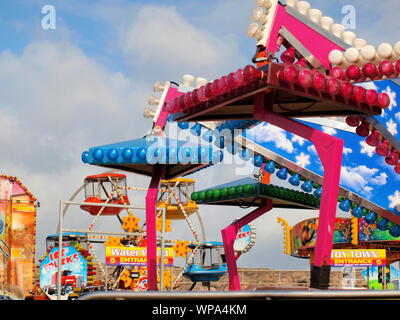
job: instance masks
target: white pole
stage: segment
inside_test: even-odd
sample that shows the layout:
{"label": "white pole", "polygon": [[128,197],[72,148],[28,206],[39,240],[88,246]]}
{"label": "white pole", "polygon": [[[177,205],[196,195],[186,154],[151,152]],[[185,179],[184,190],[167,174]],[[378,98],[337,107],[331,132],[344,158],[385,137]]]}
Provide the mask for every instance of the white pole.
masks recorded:
{"label": "white pole", "polygon": [[61,269],[62,255],[62,247],[63,219],[63,214],[64,202],[60,200],[59,222],[59,226],[58,231],[59,235],[58,252],[58,264],[57,283],[57,300],[61,300],[61,273],[62,267]]}

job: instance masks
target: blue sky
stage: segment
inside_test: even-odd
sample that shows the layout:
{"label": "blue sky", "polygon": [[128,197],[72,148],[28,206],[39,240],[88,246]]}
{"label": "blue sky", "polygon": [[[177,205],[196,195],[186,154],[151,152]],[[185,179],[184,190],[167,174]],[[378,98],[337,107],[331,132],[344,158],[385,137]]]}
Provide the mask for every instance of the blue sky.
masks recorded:
{"label": "blue sky", "polygon": [[[104,170],[83,164],[80,158],[81,152],[92,146],[128,140],[141,137],[149,130],[151,122],[141,117],[155,81],[173,80],[179,82],[185,73],[212,79],[249,64],[255,50],[254,39],[247,38],[246,32],[255,3],[251,0],[163,1],[133,1],[123,0],[77,1],[1,0],[0,5],[0,140],[1,151],[0,164],[2,173],[19,177],[38,198],[41,204],[38,214],[38,253],[44,252],[44,235],[55,233],[58,220],[58,207],[60,199],[67,199],[82,184],[84,176]],[[397,41],[398,28],[397,15],[399,5],[396,0],[381,1],[378,8],[373,1],[327,1],[317,0],[310,3],[340,23],[342,5],[353,4],[357,10],[357,34],[374,45],[384,41],[392,43]],[[257,240],[259,244],[240,259],[240,266],[248,266],[289,269],[308,268],[308,262],[282,255],[282,231],[276,221],[276,216],[282,216],[292,225],[308,217],[316,216],[318,212],[300,211],[295,215],[289,210],[275,210],[255,222],[258,232]],[[247,210],[206,207],[201,212],[207,226],[208,240],[220,240],[220,230],[234,219],[246,214]],[[197,189],[209,187],[209,180],[219,184],[236,179],[233,166],[216,166],[208,170],[209,179],[202,179],[204,172],[193,176],[198,180]],[[55,30],[45,30],[40,26],[44,16],[41,12],[43,5],[53,5],[56,10],[57,23]],[[73,227],[89,226],[91,218],[78,209],[69,209],[66,222]],[[171,238],[191,239],[191,235],[184,223],[176,222]],[[128,184],[140,187],[148,186],[148,177],[128,175]],[[118,228],[117,223],[106,218],[98,222],[99,229]],[[345,146],[354,150],[349,156],[355,156],[360,139],[354,139]],[[349,158],[349,166],[355,167],[364,161],[374,160],[365,158]],[[138,205],[143,203],[144,194],[136,194],[131,197]],[[294,141],[294,149],[306,152],[308,144],[302,147]],[[296,153],[280,150],[290,158]],[[374,166],[383,171],[383,164],[376,162]]]}

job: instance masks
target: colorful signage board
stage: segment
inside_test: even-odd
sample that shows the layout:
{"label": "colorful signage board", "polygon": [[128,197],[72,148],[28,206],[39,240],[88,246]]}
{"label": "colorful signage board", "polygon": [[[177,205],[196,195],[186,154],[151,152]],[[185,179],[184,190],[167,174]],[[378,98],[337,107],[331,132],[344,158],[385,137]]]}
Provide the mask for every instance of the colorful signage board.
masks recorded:
{"label": "colorful signage board", "polygon": [[[61,279],[63,287],[69,286],[72,287],[81,287],[87,284],[87,261],[74,246],[62,247],[61,267],[62,275]],[[58,248],[53,248],[42,261],[40,264],[40,287],[45,290],[49,288],[55,288],[57,284],[58,267],[59,259],[59,252]]]}
{"label": "colorful signage board", "polygon": [[[106,265],[113,266],[123,265],[124,266],[147,266],[147,251],[145,247],[124,247],[122,246],[116,247],[106,246]],[[173,248],[164,248],[164,266],[173,266]],[[161,253],[161,248],[157,248],[157,264],[160,265]]]}
{"label": "colorful signage board", "polygon": [[0,175],[0,288],[3,288],[3,292],[18,299],[23,299],[30,294],[34,287],[34,270],[36,239],[36,211],[37,203],[36,199],[24,185],[15,177]]}
{"label": "colorful signage board", "polygon": [[331,252],[331,266],[336,267],[350,266],[359,267],[382,266],[386,265],[386,249],[333,249]]}

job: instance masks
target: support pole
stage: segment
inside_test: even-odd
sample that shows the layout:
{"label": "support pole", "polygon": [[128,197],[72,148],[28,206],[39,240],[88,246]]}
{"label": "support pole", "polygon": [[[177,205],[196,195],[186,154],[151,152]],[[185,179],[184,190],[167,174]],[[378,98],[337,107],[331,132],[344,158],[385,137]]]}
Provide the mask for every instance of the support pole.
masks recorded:
{"label": "support pole", "polygon": [[240,228],[254,220],[263,214],[267,212],[272,209],[272,199],[263,199],[263,203],[262,206],[256,209],[238,220],[237,220],[221,231],[224,247],[224,251],[227,265],[228,269],[229,285],[229,290],[240,290],[240,283],[236,261],[237,259],[234,253],[234,242],[236,238],[237,233]]}
{"label": "support pole", "polygon": [[164,262],[165,238],[165,228],[166,212],[166,208],[163,208],[162,213],[162,218],[161,243],[160,262],[160,291],[164,291],[164,269],[165,271]]}
{"label": "support pole", "polygon": [[157,255],[156,232],[156,204],[159,185],[161,178],[163,177],[165,168],[161,165],[153,165],[153,173],[149,187],[146,197],[146,232],[147,254],[147,263],[148,285],[148,291],[157,291]]}
{"label": "support pole", "polygon": [[342,162],[343,140],[337,138],[293,120],[277,114],[269,110],[273,104],[273,98],[261,93],[255,96],[254,103],[254,118],[260,120],[265,121],[304,138],[310,141],[314,144],[324,169],[323,186],[323,192],[321,198],[319,219],[314,257],[314,262],[311,269],[311,282],[310,286],[314,288],[327,289],[329,285],[330,265],[330,257],[332,246],[334,227],[336,212],[341,166]]}
{"label": "support pole", "polygon": [[58,269],[57,276],[57,300],[61,300],[61,278],[62,268],[61,264],[62,260],[63,245],[62,241],[63,239],[63,220],[64,202],[60,201],[59,218],[59,223],[58,234],[59,238],[58,247],[58,262],[57,271]]}

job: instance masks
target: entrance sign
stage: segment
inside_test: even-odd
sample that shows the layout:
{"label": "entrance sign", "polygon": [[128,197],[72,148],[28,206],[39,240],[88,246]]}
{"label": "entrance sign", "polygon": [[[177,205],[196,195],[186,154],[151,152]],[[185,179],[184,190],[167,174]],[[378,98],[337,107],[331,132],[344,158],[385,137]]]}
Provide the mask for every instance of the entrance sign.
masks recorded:
{"label": "entrance sign", "polygon": [[[147,251],[145,247],[124,247],[122,246],[116,247],[106,246],[106,265],[111,266],[116,266],[120,265],[127,266],[147,266]],[[173,248],[164,248],[164,266],[173,266]],[[157,248],[157,264],[160,265],[161,253],[161,248]]]}
{"label": "entrance sign", "polygon": [[338,249],[333,249],[331,252],[331,261],[330,265],[334,267],[352,266],[357,267],[383,266],[386,265],[386,249],[356,249],[352,250]]}

